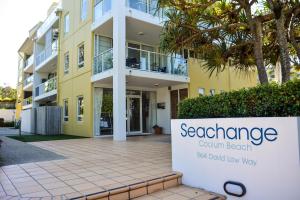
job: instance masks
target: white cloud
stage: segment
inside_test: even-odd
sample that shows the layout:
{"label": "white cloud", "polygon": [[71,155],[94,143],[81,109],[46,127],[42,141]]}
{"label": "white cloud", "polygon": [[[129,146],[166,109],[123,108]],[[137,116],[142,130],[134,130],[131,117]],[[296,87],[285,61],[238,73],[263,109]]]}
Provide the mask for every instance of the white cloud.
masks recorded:
{"label": "white cloud", "polygon": [[53,0],[14,0],[16,1],[8,0],[0,0],[0,23],[1,27],[0,38],[0,86],[5,85],[3,84],[15,87],[17,83],[18,56],[17,51],[28,35],[29,31],[34,25],[40,21],[43,21],[46,17],[48,8],[52,4]]}

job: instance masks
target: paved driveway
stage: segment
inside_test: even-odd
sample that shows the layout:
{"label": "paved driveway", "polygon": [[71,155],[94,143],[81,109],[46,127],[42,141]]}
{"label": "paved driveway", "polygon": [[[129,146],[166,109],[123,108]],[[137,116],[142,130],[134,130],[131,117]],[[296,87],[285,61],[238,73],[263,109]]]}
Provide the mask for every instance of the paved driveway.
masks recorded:
{"label": "paved driveway", "polygon": [[145,139],[138,137],[131,138],[126,142],[115,142],[110,139],[81,139],[58,141],[37,142],[32,144],[36,146],[66,157],[66,159],[7,166],[1,168],[0,175],[1,179],[0,198],[6,196],[13,196],[17,198],[34,197],[45,197],[50,198],[57,197],[61,199],[74,197],[119,187],[155,178],[172,173],[171,166],[171,149],[168,137],[163,136],[153,138]]}
{"label": "paved driveway", "polygon": [[63,159],[64,159],[64,157],[60,155],[58,155],[50,151],[37,147],[33,145],[22,142],[2,136],[0,136],[0,138],[2,141],[0,152],[0,166],[4,166],[8,165],[19,164],[35,162],[44,161]]}
{"label": "paved driveway", "polygon": [[19,134],[19,130],[18,129],[10,128],[0,127],[0,136],[16,135],[18,135]]}

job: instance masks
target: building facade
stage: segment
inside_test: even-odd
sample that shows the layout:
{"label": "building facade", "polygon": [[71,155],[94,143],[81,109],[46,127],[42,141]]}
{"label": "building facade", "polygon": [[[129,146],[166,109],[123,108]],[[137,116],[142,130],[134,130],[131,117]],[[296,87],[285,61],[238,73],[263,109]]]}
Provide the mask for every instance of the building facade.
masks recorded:
{"label": "building facade", "polygon": [[[156,0],[148,0],[144,1],[134,0],[63,0],[49,8],[47,19],[34,31],[29,47],[30,51],[25,52],[25,48],[21,48],[19,54],[22,54],[19,70],[20,81],[18,93],[20,98],[19,102],[23,101],[23,110],[44,106],[62,106],[62,113],[63,133],[68,134],[92,137],[112,135],[115,140],[126,140],[126,135],[137,135],[151,133],[154,125],[162,126],[164,134],[170,133],[171,119],[177,117],[177,106],[180,101],[189,97],[195,97],[200,94],[209,95],[241,88],[254,86],[258,83],[256,73],[241,74],[231,70],[226,70],[217,76],[209,77],[208,73],[203,70],[201,61],[197,59],[193,52],[186,49],[176,55],[159,51],[160,34],[164,18],[162,11],[156,11]],[[33,62],[29,71],[27,64],[31,58]],[[32,85],[28,86],[27,79],[31,80]]]}

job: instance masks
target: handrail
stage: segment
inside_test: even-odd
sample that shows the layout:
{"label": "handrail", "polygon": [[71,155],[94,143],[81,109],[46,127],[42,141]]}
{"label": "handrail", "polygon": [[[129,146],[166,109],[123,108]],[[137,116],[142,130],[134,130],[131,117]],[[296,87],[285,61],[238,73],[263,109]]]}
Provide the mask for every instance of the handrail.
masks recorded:
{"label": "handrail", "polygon": [[145,50],[131,47],[128,47],[126,48],[140,51],[147,52],[160,55],[163,56],[172,57],[173,58],[186,60],[186,59],[178,57],[165,54],[157,52]]}

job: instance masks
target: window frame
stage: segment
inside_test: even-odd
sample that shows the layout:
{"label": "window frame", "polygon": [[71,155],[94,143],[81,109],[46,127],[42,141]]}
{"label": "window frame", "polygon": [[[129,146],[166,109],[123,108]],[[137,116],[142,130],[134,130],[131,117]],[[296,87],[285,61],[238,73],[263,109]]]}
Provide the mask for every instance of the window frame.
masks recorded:
{"label": "window frame", "polygon": [[211,96],[215,96],[216,94],[216,90],[214,89],[210,89],[210,94]]}
{"label": "window frame", "polygon": [[[204,97],[205,93],[205,88],[199,87],[198,89],[198,93],[199,95],[203,95]],[[203,91],[203,93],[199,92],[202,91]]]}
{"label": "window frame", "polygon": [[[67,35],[70,31],[70,17],[69,13],[66,13],[64,16],[64,35]],[[67,19],[69,20],[66,20]]]}
{"label": "window frame", "polygon": [[[68,122],[69,120],[69,99],[64,99],[63,102],[63,120],[64,122]],[[67,110],[67,114],[66,112]]]}
{"label": "window frame", "polygon": [[[84,96],[82,95],[78,96],[77,97],[77,104],[76,104],[77,106],[76,111],[77,109],[76,113],[77,111],[76,116],[77,114],[76,118],[77,122],[83,122],[84,112]],[[81,98],[81,104],[80,106],[80,101],[79,101]],[[82,109],[82,114],[80,114],[80,113]]]}
{"label": "window frame", "polygon": [[[81,0],[80,3],[81,4],[80,7],[80,19],[81,21],[85,21],[87,19],[88,11],[88,0]],[[83,7],[84,3],[86,3],[85,7],[84,9],[84,5]],[[83,16],[84,11],[85,13]]]}
{"label": "window frame", "polygon": [[[70,62],[70,58],[69,51],[67,51],[64,55],[64,75],[65,75],[69,74]],[[68,57],[68,63],[66,63],[67,58],[66,60],[66,58]],[[68,64],[67,68],[66,65],[66,64]]]}
{"label": "window frame", "polygon": [[[84,43],[82,43],[78,45],[77,52],[77,64],[78,68],[83,68],[85,63],[85,50]],[[80,49],[83,48],[83,59],[84,60],[80,61],[81,56],[80,53],[81,53]]]}

